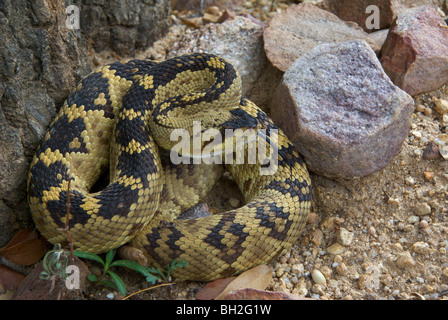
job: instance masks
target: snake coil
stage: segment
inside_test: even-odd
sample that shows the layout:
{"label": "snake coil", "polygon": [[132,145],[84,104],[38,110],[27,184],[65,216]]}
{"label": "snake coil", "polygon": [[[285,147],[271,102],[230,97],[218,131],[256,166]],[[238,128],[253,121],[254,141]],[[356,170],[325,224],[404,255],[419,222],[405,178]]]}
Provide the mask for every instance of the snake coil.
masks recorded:
{"label": "snake coil", "polygon": [[[85,77],[68,98],[52,123],[36,153],[31,165],[28,181],[29,203],[35,224],[45,238],[52,243],[67,243],[67,235],[62,231],[69,211],[68,224],[75,248],[96,253],[104,252],[129,242],[143,251],[154,264],[165,265],[176,258],[184,259],[189,265],[174,272],[173,277],[179,280],[211,280],[236,274],[259,264],[266,263],[288,250],[297,239],[304,225],[311,203],[311,183],[305,164],[289,140],[261,109],[241,95],[241,80],[235,68],[223,59],[212,54],[196,53],[158,62],[147,60],[134,60],[107,65]],[[167,150],[172,150],[176,142],[170,140],[173,130],[182,129],[193,139],[197,133],[194,126],[199,120],[202,134],[211,129],[222,134],[228,130],[251,129],[258,133],[257,140],[274,146],[276,167],[272,174],[260,174],[267,164],[258,160],[254,163],[237,163],[235,159],[225,162],[225,167],[232,175],[245,199],[245,205],[235,210],[196,219],[177,219],[181,212],[199,202],[224,171],[222,164],[184,164],[162,163],[160,154]],[[95,183],[107,173],[110,183],[101,190],[95,190]],[[204,150],[211,142],[203,141],[199,149]],[[234,145],[236,135],[224,138]],[[247,143],[242,147],[247,156],[249,148]],[[70,209],[66,206],[69,191]]]}

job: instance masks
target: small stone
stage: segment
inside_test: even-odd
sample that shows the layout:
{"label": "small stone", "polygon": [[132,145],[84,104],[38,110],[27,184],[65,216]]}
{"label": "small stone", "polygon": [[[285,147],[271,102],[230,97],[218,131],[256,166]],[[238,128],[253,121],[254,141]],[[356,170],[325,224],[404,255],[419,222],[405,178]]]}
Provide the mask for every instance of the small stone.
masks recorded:
{"label": "small stone", "polygon": [[428,107],[425,107],[424,114],[427,116],[431,116],[432,114],[432,109]]}
{"label": "small stone", "polygon": [[229,202],[232,207],[234,208],[238,208],[240,205],[240,200],[235,198],[229,198]]}
{"label": "small stone", "polygon": [[417,253],[422,254],[428,253],[429,249],[429,244],[425,242],[417,242],[413,244],[412,249],[414,251]]}
{"label": "small stone", "polygon": [[415,183],[415,181],[413,177],[411,176],[409,176],[405,178],[405,181],[407,185],[414,185]]}
{"label": "small stone", "polygon": [[341,254],[345,251],[345,247],[342,245],[338,243],[335,243],[328,247],[327,248],[327,252],[331,254],[338,255],[336,254]]}
{"label": "small stone", "polygon": [[438,159],[442,157],[440,153],[439,148],[435,142],[432,141],[428,143],[424,150],[422,155],[422,159],[429,160],[433,160]]}
{"label": "small stone", "polygon": [[302,264],[296,264],[291,267],[291,273],[297,275],[303,275],[304,273],[304,265]]}
{"label": "small stone", "polygon": [[323,234],[321,230],[313,230],[315,231],[311,232],[310,239],[311,242],[316,246],[320,246],[323,238]]}
{"label": "small stone", "polygon": [[417,203],[415,207],[414,208],[415,213],[420,216],[427,215],[429,215],[431,212],[431,207],[426,203]]}
{"label": "small stone", "polygon": [[388,201],[389,204],[398,205],[400,204],[400,200],[398,198],[394,198],[390,197],[389,196]]}
{"label": "small stone", "polygon": [[438,89],[448,81],[448,28],[442,28],[441,25],[446,25],[443,20],[435,9],[431,7],[418,7],[409,10],[399,15],[393,24],[386,40],[381,50],[381,62],[385,71],[394,83],[407,92],[412,96]]}
{"label": "small stone", "polygon": [[434,173],[432,172],[425,171],[424,174],[425,180],[430,181],[432,181],[434,177]]}
{"label": "small stone", "polygon": [[324,276],[319,270],[315,269],[314,269],[311,274],[311,276],[314,282],[317,284],[321,285],[326,286],[326,280]]}
{"label": "small stone", "polygon": [[425,106],[421,104],[417,104],[416,107],[416,111],[418,112],[422,112],[423,114],[426,108]]}
{"label": "small stone", "polygon": [[218,15],[220,12],[219,8],[216,6],[211,6],[207,8],[207,13],[214,15]]}
{"label": "small stone", "polygon": [[448,277],[448,267],[445,267],[442,271],[442,273],[444,277]]}
{"label": "small stone", "polygon": [[442,125],[447,125],[448,123],[448,114],[444,114],[442,117]]}
{"label": "small stone", "polygon": [[408,216],[407,222],[410,224],[415,224],[419,222],[420,220],[421,219],[417,216],[413,215],[409,217]]}
{"label": "small stone", "polygon": [[114,294],[112,293],[108,293],[106,296],[108,299],[113,300],[114,298]]}
{"label": "small stone", "polygon": [[344,228],[340,228],[339,232],[338,233],[337,239],[339,243],[345,246],[347,246],[351,244],[354,236],[354,233],[350,232]]}
{"label": "small stone", "polygon": [[376,230],[373,226],[369,226],[368,230],[368,234],[372,235],[370,236],[375,236],[375,237],[377,236],[376,231]]}
{"label": "small stone", "polygon": [[332,275],[333,272],[332,269],[326,266],[323,266],[320,270],[322,274],[323,274],[326,279],[330,279]]}
{"label": "small stone", "polygon": [[435,111],[441,115],[443,115],[448,114],[448,102],[447,100],[439,99],[435,99],[434,102],[434,107]]}
{"label": "small stone", "polygon": [[412,131],[411,132],[411,133],[415,138],[420,139],[422,137],[422,133],[420,131],[414,130]]}
{"label": "small stone", "polygon": [[271,105],[271,115],[274,121],[292,141],[303,156],[309,169],[330,178],[334,177],[349,178],[366,176],[384,168],[401,150],[404,139],[408,136],[412,114],[414,109],[414,102],[412,98],[393,84],[384,72],[375,54],[365,42],[357,40],[336,44],[322,44],[305,54],[294,62],[285,73],[282,81],[275,92]]}
{"label": "small stone", "polygon": [[398,267],[403,268],[411,267],[415,265],[415,262],[411,255],[408,251],[404,251],[404,252],[399,253],[397,257],[396,263]]}
{"label": "small stone", "polygon": [[307,219],[307,223],[309,224],[313,224],[317,221],[318,217],[318,215],[314,212],[310,212]]}
{"label": "small stone", "polygon": [[427,228],[429,225],[427,221],[426,220],[422,220],[422,222],[421,220],[419,226],[423,229]]}

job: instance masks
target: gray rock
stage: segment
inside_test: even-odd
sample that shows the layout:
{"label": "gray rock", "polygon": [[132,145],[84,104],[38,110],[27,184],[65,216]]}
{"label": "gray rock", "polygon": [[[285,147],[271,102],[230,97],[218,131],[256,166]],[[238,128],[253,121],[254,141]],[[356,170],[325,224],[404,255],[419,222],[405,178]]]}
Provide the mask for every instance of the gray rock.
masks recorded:
{"label": "gray rock", "polygon": [[402,144],[410,128],[411,115],[414,108],[413,99],[407,94],[393,84],[384,72],[375,54],[366,42],[357,40],[338,44],[323,44],[296,60],[284,75],[281,83],[278,87],[271,105],[271,117],[286,133],[295,144],[298,150],[304,157],[309,169],[326,176],[349,178],[366,176],[383,168],[400,152]]}
{"label": "gray rock", "polygon": [[44,1],[18,1],[6,0],[1,2],[0,9],[0,129],[0,247],[5,244],[16,230],[28,224],[31,220],[26,199],[26,182],[30,161],[56,110],[83,75],[91,71],[87,61],[87,56],[82,44],[79,31],[67,29],[65,24],[67,16],[63,2],[55,2],[50,5]]}
{"label": "gray rock", "polygon": [[116,0],[75,0],[74,3],[79,7],[81,18],[80,25],[81,31],[95,51],[111,50],[122,56],[134,54],[135,49],[142,49],[147,47],[166,33],[170,23],[170,0],[156,0],[150,1],[132,0],[128,1]]}
{"label": "gray rock", "polygon": [[228,20],[221,24],[208,24],[201,28],[190,33],[186,33],[177,46],[168,53],[168,57],[172,57],[193,52],[204,52],[216,54],[224,58],[234,65],[242,77],[242,93],[249,98],[261,108],[266,109],[266,101],[270,101],[272,90],[265,90],[266,87],[276,86],[280,80],[281,74],[271,66],[265,55],[263,48],[263,27],[244,17],[238,16]]}

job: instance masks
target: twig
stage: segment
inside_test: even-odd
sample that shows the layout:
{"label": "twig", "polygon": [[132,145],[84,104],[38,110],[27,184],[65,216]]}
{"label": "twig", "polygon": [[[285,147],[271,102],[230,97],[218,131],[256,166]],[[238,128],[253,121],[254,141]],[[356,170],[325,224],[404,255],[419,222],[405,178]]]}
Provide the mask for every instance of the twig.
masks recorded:
{"label": "twig", "polygon": [[65,230],[69,239],[69,245],[71,254],[71,258],[73,262],[74,257],[73,256],[73,241],[71,235],[69,231],[69,225],[70,205],[70,188],[71,176],[69,180],[68,179],[67,192],[67,211],[64,230]]}
{"label": "twig", "polygon": [[147,288],[140,290],[127,296],[122,299],[122,300],[126,300],[132,296],[142,292],[157,288],[159,287],[172,285],[176,283],[163,283],[165,284],[161,284]]}
{"label": "twig", "polygon": [[448,28],[448,26],[446,25],[444,25],[440,24],[440,27],[444,28]]}
{"label": "twig", "polygon": [[73,240],[70,233],[69,228],[70,205],[70,193],[71,173],[71,166],[70,164],[69,175],[68,174],[69,178],[67,185],[67,209],[65,221],[65,227],[59,230],[64,231],[65,231],[67,235],[69,242],[70,253],[70,257],[72,262],[74,261],[73,248]]}
{"label": "twig", "polygon": [[27,275],[30,271],[25,267],[17,264],[1,256],[0,257],[0,265],[2,265],[20,273]]}

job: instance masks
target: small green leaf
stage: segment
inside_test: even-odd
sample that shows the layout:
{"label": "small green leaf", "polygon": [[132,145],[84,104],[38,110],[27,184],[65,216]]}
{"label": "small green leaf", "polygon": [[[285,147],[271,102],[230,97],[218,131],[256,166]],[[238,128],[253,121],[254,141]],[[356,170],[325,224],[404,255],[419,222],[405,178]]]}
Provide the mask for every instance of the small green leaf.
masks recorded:
{"label": "small green leaf", "polygon": [[110,265],[110,267],[117,267],[119,266],[128,268],[141,273],[145,276],[149,275],[149,271],[144,267],[137,263],[137,262],[129,260],[119,260],[112,262]]}
{"label": "small green leaf", "polygon": [[154,285],[160,278],[155,276],[151,274],[148,274],[146,277],[146,281],[152,285]]}
{"label": "small green leaf", "polygon": [[187,262],[184,260],[183,259],[179,260],[176,257],[176,260],[175,258],[171,264],[171,269],[175,270],[175,269],[184,267],[188,266],[188,262]]}
{"label": "small green leaf", "polygon": [[164,278],[165,276],[164,272],[159,268],[151,267],[146,267],[146,269],[147,269],[149,273],[158,275],[160,278]]}
{"label": "small green leaf", "polygon": [[118,290],[116,285],[113,281],[109,280],[105,279],[107,280],[102,280],[98,283],[100,283],[109,287],[113,289]]}
{"label": "small green leaf", "polygon": [[87,277],[88,280],[92,282],[96,282],[98,279],[98,277],[94,274],[88,274]]}
{"label": "small green leaf", "polygon": [[105,266],[105,264],[102,258],[95,254],[94,254],[87,252],[74,250],[73,253],[74,255],[80,258],[88,259],[96,261],[100,263],[104,266]]}
{"label": "small green leaf", "polygon": [[106,269],[108,268],[114,257],[116,252],[116,250],[111,250],[107,252],[105,259],[105,263]]}
{"label": "small green leaf", "polygon": [[126,287],[122,279],[115,273],[109,270],[106,272],[110,275],[118,290],[122,295],[126,295]]}

